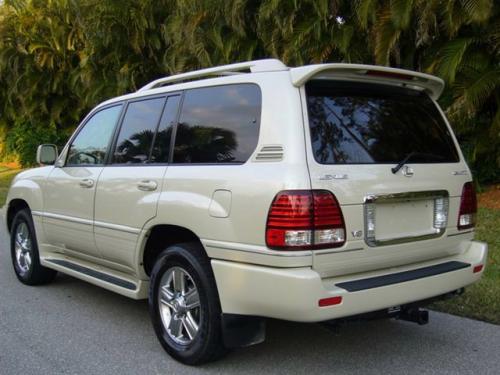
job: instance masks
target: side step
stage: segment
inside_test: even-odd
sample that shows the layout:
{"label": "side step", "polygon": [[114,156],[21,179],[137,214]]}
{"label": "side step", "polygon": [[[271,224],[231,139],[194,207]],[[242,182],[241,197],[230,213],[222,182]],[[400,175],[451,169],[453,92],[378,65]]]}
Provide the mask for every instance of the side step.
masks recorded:
{"label": "side step", "polygon": [[[79,260],[71,261],[66,259],[48,258],[42,258],[41,263],[45,266],[75,277],[112,291],[134,299],[140,299],[147,298],[147,294],[149,283],[148,281],[140,280],[136,283],[123,277],[117,275],[113,275],[114,271],[110,269],[108,273],[100,270],[93,268],[91,264],[86,265],[89,262],[80,262]],[[104,267],[96,266],[101,269]]]}
{"label": "side step", "polygon": [[57,259],[47,259],[47,261],[73,270],[101,280],[107,282],[111,283],[117,286],[131,290],[136,290],[136,285],[131,282],[127,281],[111,275],[98,271],[76,264],[69,261]]}

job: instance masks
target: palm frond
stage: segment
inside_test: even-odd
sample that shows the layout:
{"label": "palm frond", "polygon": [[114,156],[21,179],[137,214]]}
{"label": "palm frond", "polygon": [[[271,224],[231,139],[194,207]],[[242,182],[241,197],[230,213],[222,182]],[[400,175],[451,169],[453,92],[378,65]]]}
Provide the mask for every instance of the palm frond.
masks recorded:
{"label": "palm frond", "polygon": [[455,39],[445,44],[438,53],[438,57],[436,61],[436,65],[435,72],[442,78],[449,83],[453,83],[460,65],[469,46],[474,42],[474,38],[461,38],[459,39]]}

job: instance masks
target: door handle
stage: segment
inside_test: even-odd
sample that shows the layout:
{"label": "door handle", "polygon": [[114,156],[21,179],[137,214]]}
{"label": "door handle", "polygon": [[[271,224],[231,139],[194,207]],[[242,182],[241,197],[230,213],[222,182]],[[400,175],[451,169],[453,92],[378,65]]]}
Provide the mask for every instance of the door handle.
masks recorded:
{"label": "door handle", "polygon": [[156,190],[158,185],[157,184],[155,181],[149,180],[142,180],[144,181],[140,181],[137,185],[138,189],[142,191],[152,191]]}
{"label": "door handle", "polygon": [[80,179],[79,185],[83,188],[92,188],[94,185],[94,180],[90,179],[82,179],[81,181]]}

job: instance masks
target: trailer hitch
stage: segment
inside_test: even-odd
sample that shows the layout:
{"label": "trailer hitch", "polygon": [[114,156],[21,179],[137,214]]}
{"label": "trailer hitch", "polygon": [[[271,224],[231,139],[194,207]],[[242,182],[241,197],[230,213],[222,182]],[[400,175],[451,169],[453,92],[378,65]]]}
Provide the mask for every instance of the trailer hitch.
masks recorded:
{"label": "trailer hitch", "polygon": [[397,314],[396,319],[401,320],[417,323],[419,325],[426,325],[429,321],[429,314],[428,310],[425,310],[418,307],[410,307],[406,308],[402,308],[400,312]]}

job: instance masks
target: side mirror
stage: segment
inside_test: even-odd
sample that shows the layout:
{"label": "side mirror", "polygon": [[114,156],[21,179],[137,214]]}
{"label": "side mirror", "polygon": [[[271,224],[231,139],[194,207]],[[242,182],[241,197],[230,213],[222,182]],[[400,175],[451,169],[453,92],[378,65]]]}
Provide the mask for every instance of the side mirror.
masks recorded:
{"label": "side mirror", "polygon": [[58,153],[57,146],[52,144],[41,144],[43,145],[39,145],[37,150],[36,159],[37,163],[43,165],[53,165],[58,157]]}

